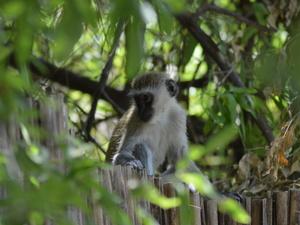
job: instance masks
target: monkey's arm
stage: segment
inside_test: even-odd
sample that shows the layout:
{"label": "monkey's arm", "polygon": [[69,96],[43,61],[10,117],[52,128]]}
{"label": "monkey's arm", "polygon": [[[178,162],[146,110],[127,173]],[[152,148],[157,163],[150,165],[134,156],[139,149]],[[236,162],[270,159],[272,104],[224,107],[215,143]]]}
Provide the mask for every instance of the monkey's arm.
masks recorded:
{"label": "monkey's arm", "polygon": [[153,155],[151,149],[145,144],[143,144],[139,143],[141,144],[136,144],[134,148],[133,155],[134,155],[136,159],[140,160],[146,170],[147,174],[151,176],[154,175],[153,160]]}
{"label": "monkey's arm", "polygon": [[188,156],[188,141],[186,133],[186,115],[184,110],[180,107],[179,107],[172,111],[171,110],[170,117],[174,119],[170,123],[172,127],[169,132],[172,133],[172,138],[170,138],[168,151],[167,154],[167,159],[169,163],[170,167],[170,171],[171,173],[174,169],[178,161],[184,159],[189,161],[188,164],[187,171],[192,172],[198,172],[200,171],[196,165],[193,161],[188,159],[187,154]]}
{"label": "monkey's arm", "polygon": [[154,173],[152,157],[152,153],[150,149],[146,144],[138,143],[133,145],[130,147],[122,148],[120,152],[113,157],[113,164],[115,165],[130,166],[137,169],[141,169],[145,168],[148,175],[153,175]]}
{"label": "monkey's arm", "polygon": [[142,163],[139,159],[137,159],[129,152],[123,152],[116,154],[113,158],[113,162],[112,160],[113,165],[129,166],[136,169],[140,169],[140,170],[144,168],[143,164]]}

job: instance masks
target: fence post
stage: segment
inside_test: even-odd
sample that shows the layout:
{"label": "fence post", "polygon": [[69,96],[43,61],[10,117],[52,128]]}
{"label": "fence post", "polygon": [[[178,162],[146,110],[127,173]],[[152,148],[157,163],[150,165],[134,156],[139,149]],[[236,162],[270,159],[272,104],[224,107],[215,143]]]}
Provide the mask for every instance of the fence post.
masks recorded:
{"label": "fence post", "polygon": [[206,211],[207,225],[217,225],[218,223],[218,218],[217,201],[215,200],[207,200],[206,203],[206,207],[205,209]]}
{"label": "fence post", "polygon": [[276,225],[288,225],[288,216],[289,216],[288,212],[289,212],[288,208],[289,192],[287,191],[283,191],[281,192],[277,192],[275,193],[276,199]]}
{"label": "fence post", "polygon": [[300,225],[300,191],[298,190],[291,190],[290,195],[290,225]]}

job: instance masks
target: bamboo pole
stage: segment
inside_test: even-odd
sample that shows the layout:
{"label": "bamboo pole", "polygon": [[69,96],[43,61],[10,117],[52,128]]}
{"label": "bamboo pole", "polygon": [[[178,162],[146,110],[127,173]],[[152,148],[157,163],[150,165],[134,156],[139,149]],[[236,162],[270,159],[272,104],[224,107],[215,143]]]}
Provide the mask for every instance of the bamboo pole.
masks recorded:
{"label": "bamboo pole", "polygon": [[[180,225],[179,213],[178,208],[170,208],[172,209],[165,210],[164,215],[165,213],[164,219],[165,217],[165,224],[168,225]],[[173,184],[168,183],[163,185],[163,193],[164,193],[166,197],[175,197],[176,195],[176,193],[172,185]]]}
{"label": "bamboo pole", "polygon": [[200,205],[200,197],[199,193],[193,192],[191,192],[190,195],[191,206],[192,206],[194,213],[194,219],[193,224],[196,225],[202,225],[201,218],[201,210],[203,210]]}
{"label": "bamboo pole", "polygon": [[298,190],[291,190],[290,193],[290,225],[299,225],[300,223],[300,191]]}
{"label": "bamboo pole", "polygon": [[206,207],[205,209],[206,211],[207,225],[216,225],[218,224],[218,220],[217,205],[217,201],[215,200],[210,200],[212,199],[208,200],[207,200],[205,205]]}
{"label": "bamboo pole", "polygon": [[251,225],[261,225],[262,223],[262,199],[260,199],[254,198],[253,200],[252,198],[251,205]]}
{"label": "bamboo pole", "polygon": [[276,192],[276,212],[276,225],[288,225],[288,221],[289,211],[288,207],[289,193],[288,191],[285,191],[281,192]]}
{"label": "bamboo pole", "polygon": [[268,225],[272,225],[273,223],[274,210],[275,202],[273,197],[273,193],[270,191],[268,191],[267,194],[266,207],[267,219],[267,223]]}
{"label": "bamboo pole", "polygon": [[201,211],[201,220],[203,225],[207,225],[207,220],[205,208],[205,203],[204,198],[200,196],[200,206],[202,210]]}

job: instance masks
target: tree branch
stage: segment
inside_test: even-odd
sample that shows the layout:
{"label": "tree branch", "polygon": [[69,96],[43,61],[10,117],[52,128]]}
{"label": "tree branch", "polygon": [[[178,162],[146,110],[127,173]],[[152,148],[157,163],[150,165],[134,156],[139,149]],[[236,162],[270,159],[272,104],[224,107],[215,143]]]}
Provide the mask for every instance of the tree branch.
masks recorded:
{"label": "tree branch", "polygon": [[[192,14],[188,13],[183,13],[174,15],[183,28],[186,28],[201,45],[208,56],[210,56],[217,64],[223,73],[219,73],[221,80],[228,77],[228,80],[234,85],[238,87],[245,87],[243,82],[233,68],[225,59],[220,53],[220,51],[218,47],[214,41],[198,26],[196,18]],[[274,139],[273,133],[266,120],[263,116],[258,114],[255,118],[251,113],[253,119],[262,132],[268,142],[271,143]],[[247,101],[251,104],[251,97],[247,95]]]}
{"label": "tree branch", "polygon": [[[59,68],[43,59],[34,57],[33,56],[29,65],[29,69],[31,73],[35,75],[43,78],[48,79],[61,85],[74,90],[77,90],[92,96],[96,93],[99,88],[99,83],[76,73],[63,68]],[[106,97],[104,94],[100,94],[100,98],[102,98],[110,103],[113,101],[115,104],[124,111],[128,109],[130,102],[125,90],[118,90],[107,86],[105,87]],[[192,81],[183,81],[178,83],[181,89],[185,89],[190,87],[194,87],[198,88],[203,87],[207,84],[206,78],[205,77]],[[9,65],[17,69],[19,69],[13,54],[9,58]],[[112,101],[108,101],[109,97]]]}
{"label": "tree branch", "polygon": [[[33,57],[29,65],[29,69],[31,73],[35,75],[52,81],[58,83],[63,86],[89,94],[92,96],[96,93],[99,88],[99,83],[68,70],[63,68],[59,68],[52,64],[40,58]],[[126,94],[126,91],[117,90],[110,87],[105,88],[107,94],[114,102],[118,102],[118,107],[125,111],[129,106],[129,99]],[[8,61],[9,65],[19,70],[19,68],[16,62],[14,54],[11,54]],[[100,93],[100,98],[102,98],[107,101],[108,101],[107,97]]]}
{"label": "tree branch", "polygon": [[224,8],[222,8],[212,3],[210,4],[206,4],[198,9],[194,14],[197,18],[198,17],[204,14],[205,12],[210,11],[211,11],[228,16],[235,18],[236,20],[242,22],[246,24],[254,27],[264,32],[268,32],[273,31],[271,32],[277,31],[273,28],[269,28],[247,18],[235,12],[230,11]]}
{"label": "tree branch", "polygon": [[205,87],[208,84],[209,80],[206,73],[205,75],[204,75],[204,76],[198,79],[193,80],[189,81],[182,81],[178,83],[178,84],[181,90],[182,89],[186,89],[190,87],[201,88]]}

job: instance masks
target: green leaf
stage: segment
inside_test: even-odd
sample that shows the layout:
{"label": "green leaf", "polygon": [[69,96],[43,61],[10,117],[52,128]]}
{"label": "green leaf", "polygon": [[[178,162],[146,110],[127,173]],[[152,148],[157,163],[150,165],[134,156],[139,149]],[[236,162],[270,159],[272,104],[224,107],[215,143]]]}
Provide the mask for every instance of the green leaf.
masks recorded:
{"label": "green leaf", "polygon": [[175,12],[183,11],[185,6],[186,6],[186,1],[184,0],[165,0],[165,1],[174,13]]}
{"label": "green leaf", "polygon": [[82,33],[83,29],[83,21],[77,9],[73,4],[68,1],[65,5],[62,18],[60,22],[57,26],[55,30],[54,39],[54,56],[57,60],[62,61],[60,60],[65,60],[67,56],[71,53],[75,44],[76,44],[80,37]]}
{"label": "green leaf", "polygon": [[230,89],[231,92],[238,94],[256,94],[257,92],[258,91],[254,88],[245,88],[235,87],[231,86]]}
{"label": "green leaf", "polygon": [[156,225],[160,224],[152,217],[152,215],[147,212],[147,211],[140,207],[138,207],[136,211],[138,218],[141,224],[146,225]]}
{"label": "green leaf", "polygon": [[126,40],[126,66],[125,70],[126,70],[127,77],[129,80],[133,78],[139,71],[142,62],[144,50],[144,38],[145,26],[143,22],[137,18],[131,18],[131,19],[126,26],[125,32]]}
{"label": "green leaf", "polygon": [[96,12],[92,6],[91,1],[73,0],[72,3],[73,5],[75,2],[75,5],[79,15],[81,16],[84,23],[89,24],[95,27],[96,25]]}
{"label": "green leaf", "polygon": [[35,225],[43,225],[45,221],[44,222],[44,218],[42,214],[36,211],[34,211],[30,213],[29,218],[30,224]]}
{"label": "green leaf", "polygon": [[23,66],[31,55],[32,48],[33,44],[33,31],[31,27],[24,23],[24,21],[20,21],[23,19],[19,19],[17,23],[17,29],[16,36],[17,36],[15,40],[16,41],[15,45],[15,49],[17,61],[19,64]]}
{"label": "green leaf", "polygon": [[184,36],[183,49],[183,58],[182,62],[183,66],[186,66],[187,62],[188,63],[192,56],[195,48],[196,47],[198,42],[195,39],[190,33],[191,32],[186,32],[188,33]]}
{"label": "green leaf", "polygon": [[159,192],[153,185],[144,183],[143,184],[135,185],[135,184],[131,187],[132,189],[132,194],[137,198],[145,199],[146,200],[164,209],[167,209],[176,207],[180,205],[181,203],[180,199],[178,197],[174,197],[170,198],[164,196],[159,193]]}
{"label": "green leaf", "polygon": [[204,156],[205,152],[205,147],[202,145],[190,145],[190,150],[189,148],[188,155],[189,159],[194,161],[198,160]]}
{"label": "green leaf", "polygon": [[113,7],[110,14],[112,22],[112,24],[114,24],[121,20],[125,20],[131,16],[138,17],[140,16],[140,2],[135,0],[125,0],[127,1],[121,0],[112,0],[112,7]]}
{"label": "green leaf", "polygon": [[158,15],[158,20],[160,31],[169,34],[171,33],[174,27],[174,19],[171,13],[163,2],[159,0],[153,0],[153,4],[155,8]]}
{"label": "green leaf", "polygon": [[224,198],[219,204],[219,210],[224,213],[226,213],[232,217],[236,222],[244,224],[249,224],[251,220],[250,216],[248,214],[242,206],[234,200],[229,198]]}
{"label": "green leaf", "polygon": [[243,37],[241,39],[241,44],[242,42],[245,46],[247,44],[249,39],[257,32],[257,29],[253,27],[246,27]]}
{"label": "green leaf", "polygon": [[22,1],[14,0],[10,0],[12,1],[8,1],[3,4],[2,2],[1,5],[1,9],[0,11],[3,16],[9,18],[15,18],[19,16],[24,12],[26,7],[26,3]]}
{"label": "green leaf", "polygon": [[265,19],[268,14],[268,12],[264,5],[261,3],[255,2],[253,5],[253,11],[256,17],[260,24],[266,24],[266,19]]}
{"label": "green leaf", "polygon": [[189,154],[188,156],[190,160],[192,160],[196,161],[200,159],[204,156],[217,150],[222,149],[230,143],[235,137],[238,133],[238,130],[235,125],[230,125],[224,128],[216,134],[211,137],[210,138],[207,142],[205,146],[201,145],[191,145],[190,148]]}
{"label": "green leaf", "polygon": [[175,175],[184,182],[191,185],[196,188],[197,191],[202,194],[211,198],[213,198],[217,196],[217,192],[215,190],[213,186],[206,177],[201,174],[197,173],[179,173]]}
{"label": "green leaf", "polygon": [[31,144],[31,141],[29,133],[25,125],[24,124],[20,124],[21,132],[23,138],[26,144],[29,145]]}
{"label": "green leaf", "polygon": [[217,134],[210,138],[205,147],[205,151],[208,153],[214,151],[219,148],[221,148],[226,146],[234,139],[238,132],[237,128],[233,125],[229,125],[223,129]]}
{"label": "green leaf", "polygon": [[251,104],[245,96],[240,96],[238,99],[239,105],[240,103],[241,108],[250,113],[255,117],[256,117],[256,113],[254,109],[253,110],[253,105],[251,101]]}
{"label": "green leaf", "polygon": [[185,189],[183,189],[183,190],[179,192],[179,196],[181,200],[182,203],[179,208],[180,212],[180,224],[191,225],[193,224],[194,216],[194,211],[192,210],[191,209],[189,195],[189,191]]}

